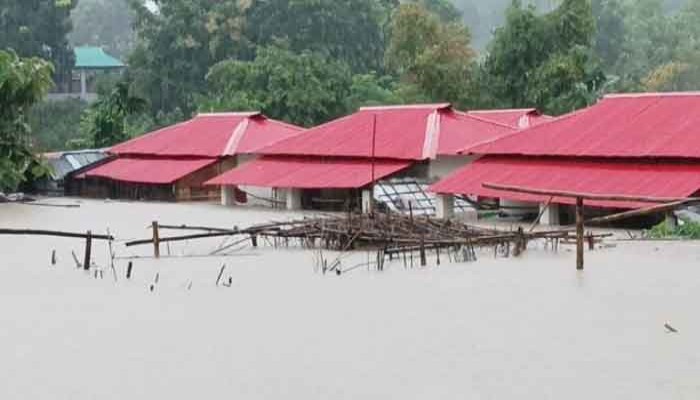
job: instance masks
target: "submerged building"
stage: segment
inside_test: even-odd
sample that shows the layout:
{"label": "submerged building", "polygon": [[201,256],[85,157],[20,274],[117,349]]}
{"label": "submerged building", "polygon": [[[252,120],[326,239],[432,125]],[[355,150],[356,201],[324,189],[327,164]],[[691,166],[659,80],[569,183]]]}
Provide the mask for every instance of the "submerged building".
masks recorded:
{"label": "submerged building", "polygon": [[[491,142],[465,150],[466,154],[481,157],[475,162],[460,169],[430,187],[431,191],[445,196],[468,195],[543,205],[550,204],[544,212],[542,222],[548,224],[557,224],[564,221],[571,222],[572,214],[570,207],[574,199],[498,191],[485,188],[484,183],[525,187],[546,191],[566,191],[604,195],[617,195],[674,199],[696,196],[700,191],[700,92],[683,93],[653,93],[608,95],[592,106]],[[600,201],[586,201],[586,205],[604,211],[610,209],[631,209],[644,207],[647,203]]]}
{"label": "submerged building", "polygon": [[[268,118],[257,112],[200,114],[190,120],[149,133],[113,147],[109,150],[112,160],[95,168],[83,172],[76,177],[75,194],[91,197],[174,201],[217,200],[221,197],[218,190],[203,183],[228,170],[255,158],[254,154],[263,148],[283,139],[289,138],[302,132],[302,128]],[[248,199],[244,192],[237,192],[238,201],[244,202]]]}
{"label": "submerged building", "polygon": [[[355,207],[367,211],[371,208],[374,196],[373,185],[380,180],[410,177],[430,182],[441,178],[458,168],[474,160],[476,156],[462,154],[464,150],[516,132],[519,127],[484,116],[456,111],[448,103],[399,106],[366,107],[348,116],[337,119],[258,150],[259,158],[208,181],[208,185],[221,186],[224,192],[240,185],[269,188],[288,209],[312,208],[342,210]],[[451,212],[451,204],[437,202],[438,215]],[[520,115],[527,114],[532,110],[510,110]]]}

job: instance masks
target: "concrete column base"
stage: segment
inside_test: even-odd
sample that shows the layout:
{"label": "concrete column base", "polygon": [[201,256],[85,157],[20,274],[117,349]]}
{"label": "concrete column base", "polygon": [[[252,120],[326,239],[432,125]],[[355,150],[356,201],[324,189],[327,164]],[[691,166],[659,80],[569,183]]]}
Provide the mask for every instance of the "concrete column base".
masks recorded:
{"label": "concrete column base", "polygon": [[302,190],[294,188],[287,188],[286,191],[286,210],[302,210]]}
{"label": "concrete column base", "polygon": [[436,208],[436,217],[440,219],[451,219],[454,215],[454,196],[446,194],[441,194],[436,196],[435,202]]}
{"label": "concrete column base", "polygon": [[231,207],[236,205],[236,190],[235,186],[221,186],[221,204],[224,206]]}
{"label": "concrete column base", "polygon": [[[559,209],[559,205],[551,203],[549,205],[542,215],[539,222],[540,225],[553,226],[560,226]],[[542,212],[542,209],[547,205],[543,203],[544,204],[540,204],[540,212]]]}
{"label": "concrete column base", "polygon": [[362,212],[363,214],[367,214],[372,213],[374,208],[373,189],[368,189],[370,190],[363,190],[362,193]]}

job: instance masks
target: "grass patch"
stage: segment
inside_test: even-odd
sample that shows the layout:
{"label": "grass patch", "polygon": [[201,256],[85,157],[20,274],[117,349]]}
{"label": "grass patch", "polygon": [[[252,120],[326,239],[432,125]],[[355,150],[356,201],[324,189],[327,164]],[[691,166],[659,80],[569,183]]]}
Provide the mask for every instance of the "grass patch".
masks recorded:
{"label": "grass patch", "polygon": [[675,228],[670,228],[665,221],[656,225],[647,231],[648,237],[660,239],[667,238],[694,239],[700,239],[700,223],[683,220],[681,219]]}

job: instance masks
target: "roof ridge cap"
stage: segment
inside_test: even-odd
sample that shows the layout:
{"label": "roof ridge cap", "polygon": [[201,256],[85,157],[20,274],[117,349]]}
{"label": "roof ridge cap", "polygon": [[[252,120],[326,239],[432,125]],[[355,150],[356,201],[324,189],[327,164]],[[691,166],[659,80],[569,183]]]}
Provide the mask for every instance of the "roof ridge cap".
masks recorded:
{"label": "roof ridge cap", "polygon": [[681,97],[685,96],[689,97],[696,96],[700,96],[700,91],[675,91],[673,92],[644,92],[622,93],[613,93],[604,95],[603,99],[628,98],[634,98],[657,97]]}
{"label": "roof ridge cap", "polygon": [[373,111],[390,110],[413,109],[443,109],[452,107],[452,103],[428,103],[426,104],[416,104],[394,105],[368,106],[364,107],[360,107],[358,111]]}

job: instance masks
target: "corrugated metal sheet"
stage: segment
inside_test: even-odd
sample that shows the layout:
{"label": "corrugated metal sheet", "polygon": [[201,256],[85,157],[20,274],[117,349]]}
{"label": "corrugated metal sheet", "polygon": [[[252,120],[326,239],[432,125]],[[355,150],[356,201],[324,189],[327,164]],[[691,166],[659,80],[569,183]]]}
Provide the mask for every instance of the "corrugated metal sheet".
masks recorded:
{"label": "corrugated metal sheet", "polygon": [[[372,157],[373,139],[376,158],[411,160],[421,160],[433,158],[437,155],[453,155],[471,144],[482,143],[487,140],[497,138],[514,131],[513,127],[452,111],[449,104],[432,104],[428,105],[394,106],[361,108],[358,112],[308,130],[304,133],[282,141],[261,150],[260,153],[270,155],[290,155],[352,157]],[[373,135],[376,116],[376,135]]]}
{"label": "corrugated metal sheet", "polygon": [[[206,185],[246,185],[264,187],[291,188],[360,188],[372,182],[372,161],[365,159],[334,158],[334,159],[310,157],[280,157],[269,156],[246,163],[240,167],[227,172],[207,182]],[[374,162],[374,179],[377,180],[397,172],[410,166],[410,162],[379,160]]]}
{"label": "corrugated metal sheet", "polygon": [[122,182],[152,184],[170,184],[190,174],[215,163],[217,160],[209,159],[203,159],[187,160],[179,159],[175,160],[171,159],[141,159],[119,158],[90,170],[78,176],[78,178],[89,177],[95,177],[106,178]]}
{"label": "corrugated metal sheet", "polygon": [[95,163],[107,157],[105,150],[80,150],[80,151],[48,153],[44,154],[51,169],[53,179],[60,180],[64,178],[68,173],[85,167]]}
{"label": "corrugated metal sheet", "polygon": [[474,110],[468,111],[468,114],[480,117],[488,120],[505,124],[515,128],[522,129],[538,125],[542,123],[547,122],[553,119],[553,117],[541,114],[536,108],[526,108],[524,109],[506,109],[484,110]]}
{"label": "corrugated metal sheet", "polygon": [[201,114],[188,121],[164,128],[115,146],[110,150],[117,155],[138,155],[179,157],[183,156],[206,157],[219,157],[227,155],[250,153],[277,141],[300,133],[304,129],[292,125],[268,119],[258,113],[222,113],[220,114]]}
{"label": "corrugated metal sheet", "polygon": [[[542,202],[548,201],[548,197],[497,191],[483,188],[482,183],[490,183],[520,186],[545,190],[557,190],[598,194],[660,197],[687,197],[700,190],[700,164],[676,164],[625,162],[561,160],[487,156],[457,171],[429,188],[432,192],[475,195],[525,201]],[[649,206],[649,204],[590,201],[586,201],[587,205],[618,208],[635,208]],[[554,202],[562,204],[575,204],[575,199],[555,198]]]}
{"label": "corrugated metal sheet", "polygon": [[478,154],[504,154],[527,155],[654,158],[700,158],[700,93],[671,93],[661,94],[647,94],[615,95],[606,97],[593,106],[513,135],[470,150]]}
{"label": "corrugated metal sheet", "polygon": [[455,113],[445,113],[441,121],[439,138],[438,155],[456,155],[465,150],[500,138],[518,131],[516,128],[503,124],[485,120],[480,117],[461,113],[453,112]]}

